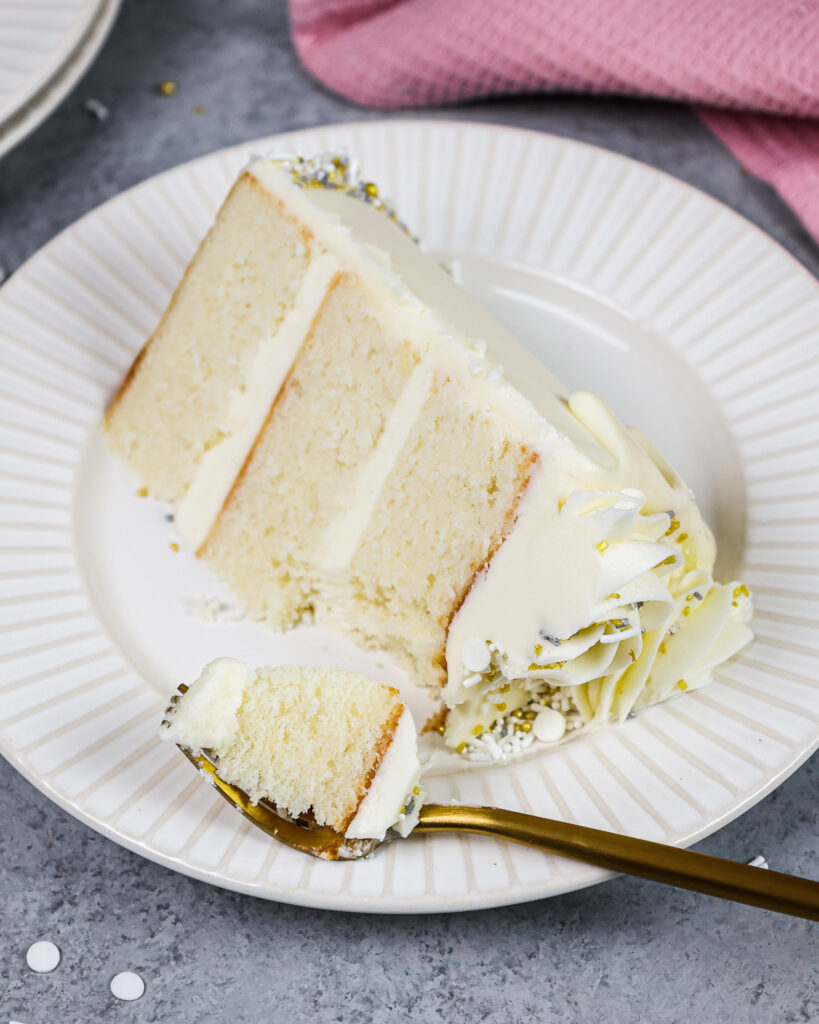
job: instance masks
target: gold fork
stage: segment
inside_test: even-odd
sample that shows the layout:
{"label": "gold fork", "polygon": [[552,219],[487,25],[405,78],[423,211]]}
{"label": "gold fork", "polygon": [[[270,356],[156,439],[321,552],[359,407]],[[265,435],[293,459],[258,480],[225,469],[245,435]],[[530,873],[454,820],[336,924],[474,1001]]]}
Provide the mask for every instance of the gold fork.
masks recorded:
{"label": "gold fork", "polygon": [[[819,921],[819,882],[654,842],[518,812],[493,808],[428,804],[421,808],[419,822],[412,833],[468,832],[511,841],[615,871],[807,919]],[[377,840],[347,840],[330,827],[317,826],[314,821],[286,818],[267,800],[254,805],[244,792],[219,778],[215,764],[205,755],[197,756],[180,746],[190,761],[208,776],[220,794],[264,832],[293,849],[328,860],[362,858],[383,844]]]}

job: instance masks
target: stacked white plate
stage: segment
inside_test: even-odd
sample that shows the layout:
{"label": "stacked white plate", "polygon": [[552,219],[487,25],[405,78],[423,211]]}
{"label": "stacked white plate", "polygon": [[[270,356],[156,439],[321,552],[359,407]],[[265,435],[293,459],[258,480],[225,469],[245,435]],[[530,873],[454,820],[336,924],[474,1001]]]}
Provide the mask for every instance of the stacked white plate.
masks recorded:
{"label": "stacked white plate", "polygon": [[0,0],[0,157],[36,128],[69,92],[88,68],[104,42],[116,16],[121,0]]}

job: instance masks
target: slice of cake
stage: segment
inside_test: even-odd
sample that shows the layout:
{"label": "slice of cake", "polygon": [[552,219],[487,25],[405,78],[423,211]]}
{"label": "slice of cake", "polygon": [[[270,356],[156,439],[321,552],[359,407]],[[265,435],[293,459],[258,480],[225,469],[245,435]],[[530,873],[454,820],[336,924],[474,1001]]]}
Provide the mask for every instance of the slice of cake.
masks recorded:
{"label": "slice of cake", "polygon": [[232,588],[250,615],[281,631],[306,620],[341,628],[363,645],[388,650],[425,686],[440,689],[449,711],[443,730],[450,746],[475,758],[504,757],[540,736],[552,737],[591,723],[622,720],[633,710],[707,683],[713,667],[749,641],[750,602],[744,586],[714,582],[715,543],[687,487],[640,432],[623,427],[601,399],[586,392],[570,394],[535,357],[458,286],[408,235],[371,183],[356,181],[342,157],[255,160],[241,176],[105,417],[106,440],[143,491],[170,503],[181,535]]}
{"label": "slice of cake", "polygon": [[204,752],[214,762],[220,778],[244,791],[254,804],[263,799],[275,805],[278,812],[293,818],[308,818],[320,826],[329,826],[345,839],[383,839],[391,827],[405,836],[412,829],[420,809],[419,766],[414,722],[394,689],[346,671],[286,666],[253,669],[234,659],[222,658],[210,663],[193,685],[172,706],[162,736],[198,755]]}

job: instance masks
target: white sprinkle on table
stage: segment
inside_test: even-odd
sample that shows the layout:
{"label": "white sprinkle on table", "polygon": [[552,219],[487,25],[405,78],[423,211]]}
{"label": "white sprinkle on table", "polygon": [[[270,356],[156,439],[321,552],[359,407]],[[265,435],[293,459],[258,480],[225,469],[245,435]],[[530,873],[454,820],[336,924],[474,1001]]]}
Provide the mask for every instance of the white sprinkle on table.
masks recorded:
{"label": "white sprinkle on table", "polygon": [[748,862],[749,866],[765,869],[769,869],[769,865],[764,856],[758,855]]}
{"label": "white sprinkle on table", "polygon": [[104,122],[108,120],[110,113],[107,107],[97,99],[89,98],[83,104],[83,109],[97,121]]}
{"label": "white sprinkle on table", "polygon": [[112,994],[118,999],[125,1001],[132,1001],[138,999],[144,994],[145,988],[145,983],[141,976],[131,971],[126,971],[118,974],[111,980],[110,987]]}
{"label": "white sprinkle on table", "polygon": [[53,971],[59,964],[61,957],[59,948],[52,942],[45,940],[34,942],[28,949],[26,955],[26,960],[30,969],[38,973],[47,973]]}

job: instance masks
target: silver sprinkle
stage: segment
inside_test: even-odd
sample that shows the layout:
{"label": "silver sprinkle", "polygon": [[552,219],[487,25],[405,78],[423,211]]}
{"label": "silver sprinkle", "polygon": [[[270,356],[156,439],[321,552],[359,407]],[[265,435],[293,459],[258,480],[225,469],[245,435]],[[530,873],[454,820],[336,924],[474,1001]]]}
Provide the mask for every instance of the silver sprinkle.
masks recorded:
{"label": "silver sprinkle", "polygon": [[558,639],[545,633],[542,629],[539,634],[543,639],[549,642],[556,647],[558,647],[561,645],[561,641]]}

